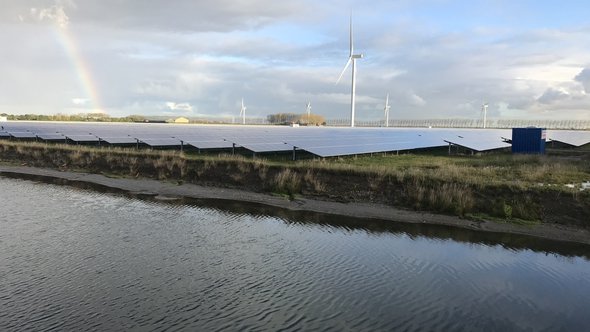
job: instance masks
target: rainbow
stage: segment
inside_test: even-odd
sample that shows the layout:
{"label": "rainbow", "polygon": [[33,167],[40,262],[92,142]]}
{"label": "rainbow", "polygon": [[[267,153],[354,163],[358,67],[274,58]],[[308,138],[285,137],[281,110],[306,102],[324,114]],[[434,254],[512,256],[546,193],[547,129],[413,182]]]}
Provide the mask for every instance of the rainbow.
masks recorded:
{"label": "rainbow", "polygon": [[85,61],[77,45],[76,41],[67,28],[63,27],[56,27],[57,38],[58,42],[62,45],[66,53],[73,65],[75,72],[77,73],[78,79],[89,101],[92,108],[91,112],[95,113],[98,112],[104,112],[104,108],[101,106],[99,93],[95,83],[89,66]]}

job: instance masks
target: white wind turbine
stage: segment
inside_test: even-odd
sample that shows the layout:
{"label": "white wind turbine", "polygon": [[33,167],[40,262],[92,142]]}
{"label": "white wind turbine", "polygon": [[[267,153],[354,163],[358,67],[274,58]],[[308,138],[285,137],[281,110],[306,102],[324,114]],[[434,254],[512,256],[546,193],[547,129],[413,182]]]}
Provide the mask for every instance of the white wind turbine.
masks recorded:
{"label": "white wind turbine", "polygon": [[389,100],[389,92],[386,97],[385,108],[384,106],[385,123],[385,127],[388,127],[389,121],[389,113],[390,109]]}
{"label": "white wind turbine", "polygon": [[242,97],[241,104],[240,115],[242,118],[242,124],[245,124],[246,122],[246,107],[245,107],[243,98]]}
{"label": "white wind turbine", "polygon": [[306,110],[307,120],[308,124],[309,124],[311,112],[311,102],[307,102],[306,106]]}
{"label": "white wind turbine", "polygon": [[482,108],[481,110],[483,114],[483,126],[484,130],[486,128],[487,116],[488,103],[484,103],[482,104]]}
{"label": "white wind turbine", "polygon": [[351,13],[350,20],[350,51],[348,60],[336,83],[337,85],[340,80],[350,64],[352,63],[352,76],[351,99],[351,127],[354,127],[355,123],[355,100],[356,78],[355,80],[356,72],[356,59],[361,59],[365,55],[361,54],[354,54],[353,39],[353,32],[352,17]]}

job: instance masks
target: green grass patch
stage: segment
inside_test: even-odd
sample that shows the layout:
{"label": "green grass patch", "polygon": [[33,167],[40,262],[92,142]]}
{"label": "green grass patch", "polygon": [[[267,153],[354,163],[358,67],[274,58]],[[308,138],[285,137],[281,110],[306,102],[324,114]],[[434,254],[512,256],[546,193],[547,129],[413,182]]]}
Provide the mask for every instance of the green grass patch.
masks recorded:
{"label": "green grass patch", "polygon": [[493,216],[483,213],[472,213],[464,215],[467,219],[478,222],[484,222],[488,221],[493,222],[505,224],[513,224],[523,226],[533,227],[540,224],[542,222],[539,220],[526,220],[518,218],[504,218]]}

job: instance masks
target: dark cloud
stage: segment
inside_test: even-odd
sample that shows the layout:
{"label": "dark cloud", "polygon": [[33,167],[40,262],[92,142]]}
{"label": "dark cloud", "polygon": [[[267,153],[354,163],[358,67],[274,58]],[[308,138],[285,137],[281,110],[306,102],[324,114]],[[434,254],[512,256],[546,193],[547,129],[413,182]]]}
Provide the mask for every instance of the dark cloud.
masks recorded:
{"label": "dark cloud", "polygon": [[581,83],[584,87],[586,93],[590,93],[590,69],[588,68],[584,68],[579,74],[575,76],[574,80]]}
{"label": "dark cloud", "polygon": [[556,102],[562,100],[569,98],[570,95],[564,91],[552,88],[549,88],[537,99],[539,103],[546,104],[551,104]]}

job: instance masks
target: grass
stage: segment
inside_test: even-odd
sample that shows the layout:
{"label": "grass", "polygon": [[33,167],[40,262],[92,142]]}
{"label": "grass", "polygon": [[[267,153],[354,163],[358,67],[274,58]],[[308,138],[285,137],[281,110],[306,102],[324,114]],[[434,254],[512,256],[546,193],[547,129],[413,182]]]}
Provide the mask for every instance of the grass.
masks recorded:
{"label": "grass", "polygon": [[293,198],[299,194],[322,196],[340,200],[374,202],[463,216],[475,213],[484,213],[507,220],[539,220],[543,214],[541,201],[545,191],[557,192],[560,199],[585,200],[586,195],[564,185],[590,181],[590,162],[581,158],[500,154],[475,156],[452,156],[411,154],[350,157],[320,160],[285,161],[264,159],[224,154],[187,154],[176,151],[149,150],[63,145],[49,145],[44,143],[0,141],[0,161],[26,163],[32,166],[80,170],[106,174],[110,177],[148,177],[184,183],[194,183],[245,188],[256,191],[274,192]]}
{"label": "grass", "polygon": [[508,154],[475,156],[438,156],[405,154],[401,155],[382,155],[340,158],[325,160],[307,160],[294,162],[253,159],[238,155],[219,154],[215,155],[199,154],[186,154],[176,151],[141,150],[118,148],[100,148],[84,146],[60,145],[49,145],[42,143],[0,142],[0,151],[13,148],[18,154],[26,154],[35,161],[55,153],[52,162],[58,166],[68,166],[73,163],[82,167],[92,166],[99,154],[107,163],[124,162],[128,167],[131,174],[139,171],[141,160],[150,159],[163,177],[177,170],[182,178],[186,174],[187,162],[198,161],[204,163],[202,170],[210,169],[220,163],[232,162],[236,164],[239,173],[245,173],[253,169],[257,170],[262,181],[266,178],[269,167],[281,167],[291,169],[305,169],[304,176],[315,188],[320,189],[324,186],[315,174],[319,171],[329,171],[340,173],[365,174],[369,176],[374,184],[390,177],[400,180],[411,179],[462,183],[477,187],[493,185],[505,185],[525,188],[536,187],[540,184],[562,185],[590,181],[590,164],[588,160],[546,156],[512,155]]}
{"label": "grass", "polygon": [[524,187],[537,187],[540,183],[563,185],[570,183],[581,183],[590,179],[590,161],[579,159],[570,159],[548,156],[512,155],[508,154],[476,156],[437,156],[415,155],[406,154],[397,156],[392,155],[384,156],[342,158],[326,161],[308,161],[299,163],[304,166],[345,171],[358,171],[368,173],[394,176],[403,178],[407,176],[427,178],[435,180],[466,183],[477,187],[495,184]]}
{"label": "grass", "polygon": [[292,199],[294,199],[295,195],[301,191],[301,187],[302,179],[300,175],[290,169],[285,169],[276,174],[273,180],[274,187],[276,192],[280,194],[284,194],[288,195]]}
{"label": "grass", "polygon": [[491,221],[499,223],[506,223],[518,225],[522,226],[533,227],[542,223],[538,220],[526,220],[518,218],[502,218],[480,213],[476,213],[472,214],[467,214],[465,217],[471,220],[480,222],[487,221]]}

